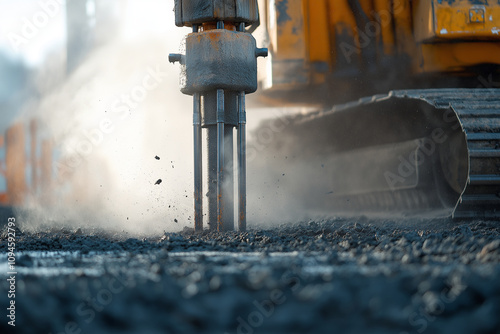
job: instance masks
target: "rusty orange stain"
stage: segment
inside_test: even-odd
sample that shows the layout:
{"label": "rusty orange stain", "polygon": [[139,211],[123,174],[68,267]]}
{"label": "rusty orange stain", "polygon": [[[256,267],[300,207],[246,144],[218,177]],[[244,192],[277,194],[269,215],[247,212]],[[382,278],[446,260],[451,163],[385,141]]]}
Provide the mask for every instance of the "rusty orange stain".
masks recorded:
{"label": "rusty orange stain", "polygon": [[[208,31],[217,29],[217,22],[209,22],[207,23],[203,23],[202,26],[203,31]],[[227,30],[232,31],[237,31],[235,23],[231,22],[228,22],[224,21],[224,29]]]}

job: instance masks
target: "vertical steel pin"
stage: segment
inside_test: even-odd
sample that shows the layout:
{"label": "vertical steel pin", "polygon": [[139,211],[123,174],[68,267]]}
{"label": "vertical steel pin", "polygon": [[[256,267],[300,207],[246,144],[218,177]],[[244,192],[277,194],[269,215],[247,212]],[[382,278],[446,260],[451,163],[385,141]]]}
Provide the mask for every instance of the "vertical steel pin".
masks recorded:
{"label": "vertical steel pin", "polygon": [[238,168],[238,221],[239,231],[246,231],[246,120],[245,97],[245,92],[240,92],[238,99],[238,138],[237,142]]}
{"label": "vertical steel pin", "polygon": [[225,116],[224,111],[224,90],[218,88],[217,93],[217,161],[217,225],[219,231],[224,231],[224,223],[223,219],[224,207],[223,199],[224,173],[224,133],[225,135],[224,126],[224,120]]}
{"label": "vertical steel pin", "polygon": [[202,170],[202,139],[201,116],[201,100],[200,93],[195,93],[193,97],[194,102],[193,109],[194,145],[194,200],[195,218],[194,216],[195,224],[195,232],[203,232],[203,203]]}

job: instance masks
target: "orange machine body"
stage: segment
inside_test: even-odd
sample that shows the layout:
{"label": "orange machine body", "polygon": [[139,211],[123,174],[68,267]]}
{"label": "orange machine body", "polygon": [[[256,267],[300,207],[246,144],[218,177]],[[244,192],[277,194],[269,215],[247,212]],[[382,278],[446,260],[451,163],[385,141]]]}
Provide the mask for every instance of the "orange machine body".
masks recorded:
{"label": "orange machine body", "polygon": [[[479,76],[497,71],[500,61],[500,5],[499,1],[442,0],[273,0],[261,1],[262,21],[271,56],[267,59],[266,70],[261,78],[262,88],[268,92],[267,96],[276,99],[285,96],[280,102],[339,102],[361,95],[369,95],[398,88],[457,87],[472,86],[492,81]],[[460,83],[450,84],[450,78],[460,78]],[[474,78],[464,83],[463,78]],[[324,101],[327,95],[333,100]]]}

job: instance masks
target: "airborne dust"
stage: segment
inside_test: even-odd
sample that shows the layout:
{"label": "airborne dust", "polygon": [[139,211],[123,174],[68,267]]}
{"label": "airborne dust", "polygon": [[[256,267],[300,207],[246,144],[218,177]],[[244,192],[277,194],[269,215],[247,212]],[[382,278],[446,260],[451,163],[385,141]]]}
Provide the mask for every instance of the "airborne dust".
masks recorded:
{"label": "airborne dust", "polygon": [[[73,71],[65,75],[63,51],[56,52],[32,75],[31,80],[40,97],[20,114],[26,118],[36,117],[44,127],[44,135],[54,141],[54,180],[44,193],[31,194],[26,204],[21,209],[23,228],[37,230],[52,227],[86,228],[138,234],[154,234],[166,231],[176,231],[193,226],[193,207],[192,100],[179,92],[179,67],[168,63],[167,54],[178,51],[183,37],[189,30],[175,27],[172,8],[163,1],[129,2],[122,19],[119,33],[107,43],[93,49]],[[281,116],[296,110],[257,109],[248,111],[249,132],[248,209],[249,226],[280,222],[298,218],[299,211],[287,194],[280,191],[280,183],[286,178],[271,180],[259,177],[269,166],[252,164],[254,159],[286,124]],[[260,119],[276,118],[275,127],[255,131]]]}

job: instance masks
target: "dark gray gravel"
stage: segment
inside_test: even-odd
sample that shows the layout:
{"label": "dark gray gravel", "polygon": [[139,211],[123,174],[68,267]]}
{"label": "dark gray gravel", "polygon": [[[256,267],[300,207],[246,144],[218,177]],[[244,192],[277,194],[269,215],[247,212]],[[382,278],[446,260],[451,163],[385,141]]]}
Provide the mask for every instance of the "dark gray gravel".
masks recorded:
{"label": "dark gray gravel", "polygon": [[[16,330],[20,333],[358,333],[500,333],[500,221],[455,222],[445,220],[405,221],[380,221],[364,219],[326,219],[251,230],[245,233],[208,233],[196,235],[187,227],[182,232],[138,239],[122,233],[113,234],[92,230],[51,230],[35,233],[25,231],[17,240],[17,259]],[[6,233],[2,231],[0,246],[2,263],[6,263]],[[1,309],[5,310],[7,282],[2,278]],[[13,330],[4,319],[0,324],[0,332],[9,334]]]}

